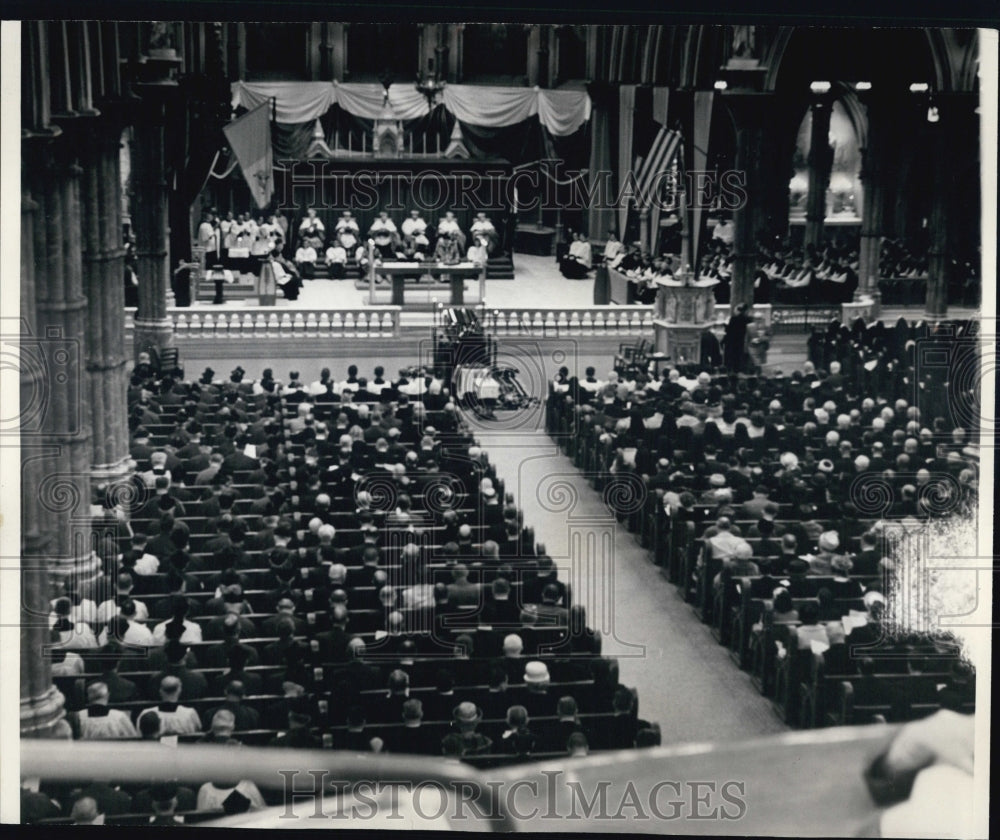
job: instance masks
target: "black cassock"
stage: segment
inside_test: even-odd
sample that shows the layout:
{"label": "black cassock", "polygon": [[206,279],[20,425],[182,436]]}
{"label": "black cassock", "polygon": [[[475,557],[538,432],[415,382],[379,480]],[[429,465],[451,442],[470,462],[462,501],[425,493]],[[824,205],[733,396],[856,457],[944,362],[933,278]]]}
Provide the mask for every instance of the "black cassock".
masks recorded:
{"label": "black cassock", "polygon": [[719,367],[722,363],[722,352],[719,340],[711,330],[705,330],[701,333],[700,346],[700,362],[702,366],[706,366],[712,368]]}
{"label": "black cassock", "polygon": [[734,372],[742,370],[747,331],[751,319],[746,313],[733,315],[725,327],[724,348],[724,361],[726,368]]}

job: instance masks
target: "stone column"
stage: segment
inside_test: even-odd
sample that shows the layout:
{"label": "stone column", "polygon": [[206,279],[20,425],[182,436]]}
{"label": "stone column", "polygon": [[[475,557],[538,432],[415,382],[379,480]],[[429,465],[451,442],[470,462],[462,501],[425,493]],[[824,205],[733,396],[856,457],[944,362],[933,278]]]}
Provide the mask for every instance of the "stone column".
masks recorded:
{"label": "stone column", "polygon": [[828,189],[833,158],[833,151],[829,143],[829,135],[832,106],[832,98],[828,95],[823,95],[813,102],[811,109],[812,113],[810,147],[808,157],[808,187],[804,241],[805,246],[820,246],[823,238],[823,229],[826,213],[826,194]]}
{"label": "stone column", "polygon": [[[592,198],[586,210],[586,228],[591,242],[605,243],[609,231],[617,228],[617,221],[610,194],[612,190],[611,125],[617,125],[613,112],[617,105],[617,88],[606,84],[591,83],[588,87],[592,102],[591,127],[591,144],[587,182]],[[598,189],[598,182],[604,182],[605,189]]]}
{"label": "stone column", "polygon": [[122,236],[120,185],[120,152],[122,125],[117,119],[106,119],[88,136],[85,147],[81,196],[83,208],[83,281],[90,308],[85,339],[86,373],[90,401],[92,434],[91,474],[95,481],[113,481],[126,475],[129,456],[129,440],[127,418],[127,380],[124,326],[124,250]]}
{"label": "stone column", "polygon": [[930,213],[928,221],[929,244],[928,255],[928,273],[925,302],[925,319],[932,322],[939,321],[947,317],[948,270],[949,256],[949,210],[953,185],[951,177],[952,160],[950,156],[949,129],[948,119],[954,115],[948,113],[948,107],[939,105],[939,121],[928,125],[934,170]]}
{"label": "stone column", "polygon": [[773,94],[735,90],[724,92],[722,99],[731,114],[736,135],[736,171],[744,176],[744,192],[733,210],[734,235],[732,256],[731,303],[733,308],[742,302],[752,307],[754,277],[757,259],[757,238],[760,226],[760,216],[762,200],[761,177],[763,146],[762,133],[771,115],[773,100]]}
{"label": "stone column", "polygon": [[135,233],[139,300],[135,318],[134,341],[134,356],[152,350],[158,353],[173,344],[173,325],[167,314],[170,274],[168,260],[168,192],[166,180],[164,146],[164,102],[155,92],[145,99],[134,129],[131,155],[133,192],[132,211],[133,228]]}
{"label": "stone column", "polygon": [[84,377],[84,341],[87,319],[87,300],[84,294],[81,249],[80,169],[76,158],[85,132],[93,128],[89,123],[74,130],[74,136],[61,138],[32,171],[32,194],[39,206],[33,227],[33,252],[37,325],[36,338],[42,365],[44,407],[41,419],[41,438],[46,448],[37,485],[39,530],[47,538],[52,574],[64,580],[71,577],[76,585],[85,586],[99,571],[99,562],[91,552],[89,467],[91,458],[89,394]]}
{"label": "stone column", "polygon": [[40,453],[43,442],[44,395],[47,385],[41,360],[35,302],[35,280],[36,260],[34,250],[35,227],[41,220],[39,204],[32,197],[29,185],[29,174],[38,167],[37,151],[30,142],[23,144],[22,173],[20,280],[21,317],[20,377],[21,537],[20,586],[20,733],[22,737],[46,737],[57,733],[64,724],[63,696],[52,684],[50,665],[43,653],[48,642],[49,584],[47,553],[49,542],[41,528],[45,515],[39,500],[39,490],[43,474]]}
{"label": "stone column", "polygon": [[879,275],[880,241],[883,234],[883,215],[886,167],[885,163],[884,122],[889,104],[886,100],[866,96],[862,99],[866,107],[868,122],[866,146],[861,150],[862,156],[860,177],[863,185],[862,204],[862,220],[859,243],[858,287],[855,293],[855,301],[863,295],[870,295],[875,301],[875,314],[879,311],[880,302]]}

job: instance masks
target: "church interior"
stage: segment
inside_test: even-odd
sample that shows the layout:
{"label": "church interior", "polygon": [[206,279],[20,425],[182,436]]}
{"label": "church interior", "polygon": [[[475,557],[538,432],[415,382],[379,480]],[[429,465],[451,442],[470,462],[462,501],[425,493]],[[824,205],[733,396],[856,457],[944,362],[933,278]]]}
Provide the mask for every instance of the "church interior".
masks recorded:
{"label": "church interior", "polygon": [[[903,836],[922,819],[946,832],[963,823],[973,766],[949,767],[953,807],[931,817],[898,779],[932,772],[871,751],[908,728],[964,745],[983,706],[977,667],[959,634],[909,621],[897,597],[917,568],[917,533],[936,539],[979,522],[983,294],[981,146],[981,34],[974,29],[671,25],[25,21],[20,26],[20,705],[21,823],[282,825],[284,755],[315,761],[358,778],[537,780],[540,767],[573,769],[581,784],[652,784],[673,772],[747,785],[714,819],[698,822],[696,797],[666,831],[860,836]],[[501,828],[600,831],[601,818],[518,823],[509,789]]]}

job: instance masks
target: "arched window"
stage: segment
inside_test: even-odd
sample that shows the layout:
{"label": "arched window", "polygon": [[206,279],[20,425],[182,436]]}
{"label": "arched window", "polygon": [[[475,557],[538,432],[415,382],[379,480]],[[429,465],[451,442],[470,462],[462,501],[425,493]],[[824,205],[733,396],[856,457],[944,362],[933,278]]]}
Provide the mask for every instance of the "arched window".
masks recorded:
{"label": "arched window", "polygon": [[[842,103],[838,99],[833,104],[830,120],[829,142],[833,148],[833,159],[826,199],[826,222],[860,222],[861,210],[861,183],[860,179],[861,157],[857,135],[853,124]],[[799,127],[793,161],[793,175],[789,183],[789,217],[791,221],[804,220],[809,186],[809,169],[808,160],[812,127],[812,110],[808,109]]]}

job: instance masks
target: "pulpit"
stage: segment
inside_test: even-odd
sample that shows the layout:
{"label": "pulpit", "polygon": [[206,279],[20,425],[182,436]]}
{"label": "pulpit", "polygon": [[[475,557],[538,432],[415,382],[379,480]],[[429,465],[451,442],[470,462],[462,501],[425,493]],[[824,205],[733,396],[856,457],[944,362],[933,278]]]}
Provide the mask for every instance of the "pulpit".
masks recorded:
{"label": "pulpit", "polygon": [[658,281],[654,323],[656,351],[668,355],[674,363],[697,362],[700,358],[701,347],[700,342],[702,330],[716,322],[714,290],[717,280],[701,280],[694,282],[665,278]]}

